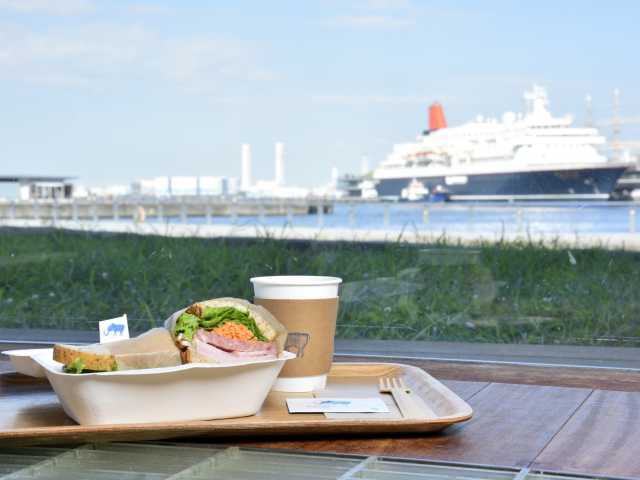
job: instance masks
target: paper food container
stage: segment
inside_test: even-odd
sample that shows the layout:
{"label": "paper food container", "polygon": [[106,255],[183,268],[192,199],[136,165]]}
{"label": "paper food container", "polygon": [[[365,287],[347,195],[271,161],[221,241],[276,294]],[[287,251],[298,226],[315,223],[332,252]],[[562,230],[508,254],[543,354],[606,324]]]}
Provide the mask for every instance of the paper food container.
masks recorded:
{"label": "paper food container", "polygon": [[1,353],[9,357],[13,367],[18,373],[37,378],[46,378],[46,373],[44,369],[34,358],[36,356],[47,356],[51,358],[53,354],[53,348],[42,348],[40,349],[9,350],[1,352]]}
{"label": "paper food container", "polygon": [[256,360],[230,365],[198,363],[188,364],[173,367],[80,374],[63,373],[62,364],[44,356],[32,357],[44,370],[66,413],[81,425],[88,425],[186,421],[220,419],[254,415],[259,411],[286,360],[295,358],[295,354],[285,351],[276,359]]}

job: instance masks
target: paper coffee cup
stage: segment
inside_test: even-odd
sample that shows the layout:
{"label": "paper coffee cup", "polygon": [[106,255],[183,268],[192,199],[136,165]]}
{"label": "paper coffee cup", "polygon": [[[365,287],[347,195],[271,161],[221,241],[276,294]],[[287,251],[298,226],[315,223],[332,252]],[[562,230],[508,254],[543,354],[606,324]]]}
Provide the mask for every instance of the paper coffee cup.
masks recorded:
{"label": "paper coffee cup", "polygon": [[254,289],[254,303],[264,306],[287,328],[288,332],[308,335],[308,340],[301,357],[287,361],[273,388],[278,391],[293,392],[308,392],[325,388],[327,375],[331,367],[334,350],[334,340],[338,307],[338,292],[341,279],[336,277],[312,276],[271,276],[251,278]]}

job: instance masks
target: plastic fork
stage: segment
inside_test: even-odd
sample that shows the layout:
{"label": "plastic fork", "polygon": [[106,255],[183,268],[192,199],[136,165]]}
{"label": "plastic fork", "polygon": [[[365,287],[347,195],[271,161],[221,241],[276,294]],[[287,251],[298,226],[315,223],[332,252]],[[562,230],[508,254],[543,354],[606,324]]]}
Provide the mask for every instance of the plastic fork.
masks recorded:
{"label": "plastic fork", "polygon": [[435,418],[434,412],[415,395],[410,388],[407,387],[402,378],[390,377],[381,377],[379,380],[379,390],[383,393],[391,393],[402,415],[406,419],[431,419]]}

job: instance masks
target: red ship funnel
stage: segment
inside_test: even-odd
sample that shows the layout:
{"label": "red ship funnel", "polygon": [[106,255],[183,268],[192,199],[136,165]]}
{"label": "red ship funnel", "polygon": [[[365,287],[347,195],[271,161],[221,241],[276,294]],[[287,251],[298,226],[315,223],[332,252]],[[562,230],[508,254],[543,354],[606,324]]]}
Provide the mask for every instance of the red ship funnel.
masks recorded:
{"label": "red ship funnel", "polygon": [[429,130],[432,131],[448,127],[445,118],[443,108],[441,104],[435,101],[429,108]]}

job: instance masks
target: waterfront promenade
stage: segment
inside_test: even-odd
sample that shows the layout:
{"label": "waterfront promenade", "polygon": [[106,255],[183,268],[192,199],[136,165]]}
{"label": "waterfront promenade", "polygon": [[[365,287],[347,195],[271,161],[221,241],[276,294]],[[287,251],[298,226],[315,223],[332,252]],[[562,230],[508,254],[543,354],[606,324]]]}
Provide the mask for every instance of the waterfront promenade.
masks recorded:
{"label": "waterfront promenade", "polygon": [[4,220],[0,221],[0,227],[23,228],[54,228],[72,231],[87,232],[122,233],[176,237],[223,238],[269,238],[287,240],[338,242],[369,242],[373,243],[400,242],[411,244],[429,244],[440,242],[470,246],[486,243],[493,244],[499,243],[530,242],[551,247],[576,248],[602,248],[612,250],[640,251],[640,233],[570,233],[494,232],[450,232],[438,229],[425,230],[407,229],[402,231],[394,230],[290,226],[269,226],[256,223],[234,224],[205,224],[149,223],[126,221],[104,221],[100,222],[65,220],[54,221],[34,220]]}

